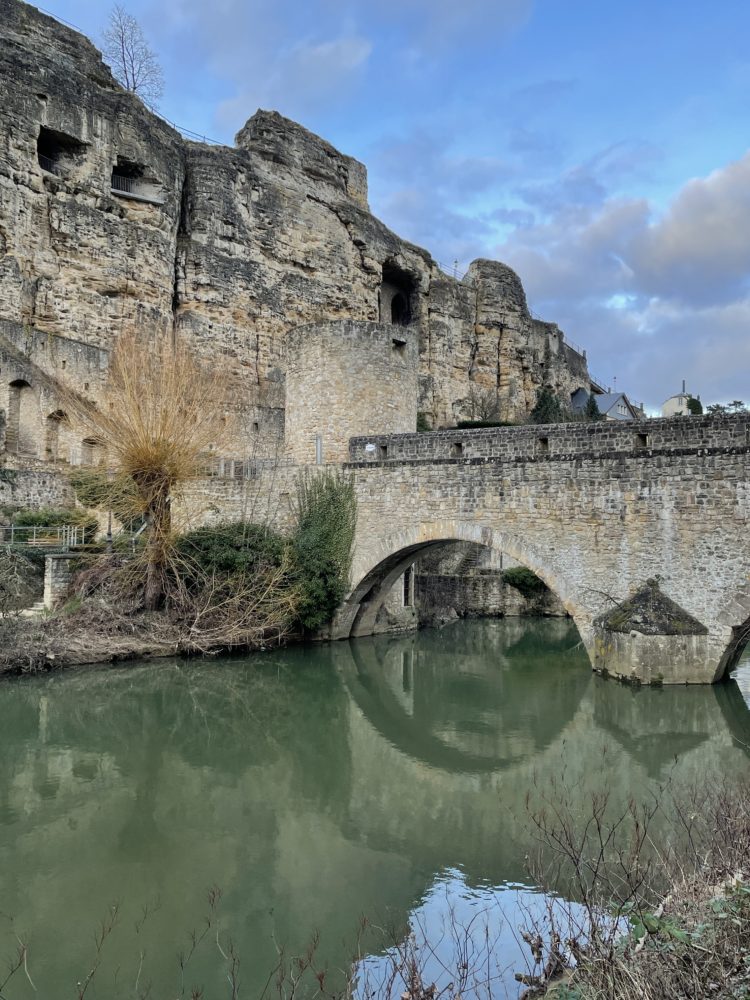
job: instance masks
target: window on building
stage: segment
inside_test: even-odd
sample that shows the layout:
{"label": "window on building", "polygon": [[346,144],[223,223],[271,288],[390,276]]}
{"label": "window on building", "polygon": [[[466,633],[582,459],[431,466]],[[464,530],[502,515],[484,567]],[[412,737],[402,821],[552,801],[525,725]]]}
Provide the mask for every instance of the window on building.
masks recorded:
{"label": "window on building", "polygon": [[30,384],[25,379],[18,379],[10,382],[8,392],[8,405],[6,423],[6,451],[14,453],[30,450],[24,447],[24,432],[25,418],[32,402],[33,392]]}
{"label": "window on building", "polygon": [[103,464],[105,455],[104,448],[102,442],[95,438],[87,438],[82,441],[81,452],[81,464],[87,466],[94,466]]}
{"label": "window on building", "polygon": [[47,458],[52,461],[57,461],[59,457],[60,443],[60,429],[62,424],[67,420],[67,416],[65,412],[61,410],[57,410],[47,416],[45,430],[45,453]]}

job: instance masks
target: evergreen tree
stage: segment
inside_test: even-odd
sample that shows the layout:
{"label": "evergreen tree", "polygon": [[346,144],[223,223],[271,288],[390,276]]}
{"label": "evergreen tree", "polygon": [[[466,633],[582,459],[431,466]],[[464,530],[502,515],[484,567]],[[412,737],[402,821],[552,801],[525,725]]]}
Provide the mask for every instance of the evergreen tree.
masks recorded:
{"label": "evergreen tree", "polygon": [[687,402],[687,406],[688,412],[692,415],[699,415],[703,414],[703,406],[699,399],[694,397],[690,397]]}
{"label": "evergreen tree", "polygon": [[592,391],[589,395],[584,411],[585,419],[590,422],[597,422],[602,420],[603,416],[599,409],[595,394]]}
{"label": "evergreen tree", "polygon": [[562,405],[559,399],[548,385],[543,385],[538,392],[536,403],[530,414],[530,422],[537,424],[557,423],[563,422],[564,418]]}

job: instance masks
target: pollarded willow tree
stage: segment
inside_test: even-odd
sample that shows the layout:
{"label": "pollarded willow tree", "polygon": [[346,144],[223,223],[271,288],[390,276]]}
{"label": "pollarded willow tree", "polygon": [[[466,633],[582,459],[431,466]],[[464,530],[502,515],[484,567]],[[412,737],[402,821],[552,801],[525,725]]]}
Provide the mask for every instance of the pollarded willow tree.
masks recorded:
{"label": "pollarded willow tree", "polygon": [[201,474],[208,453],[227,434],[223,406],[224,389],[221,373],[201,365],[186,345],[161,336],[127,332],[119,337],[112,352],[106,386],[98,404],[91,403],[72,391],[67,391],[66,408],[106,452],[108,472],[105,482],[99,475],[99,506],[108,506],[124,523],[142,519],[146,523],[144,558],[144,608],[155,611],[164,601],[173,557],[172,502],[187,483]]}

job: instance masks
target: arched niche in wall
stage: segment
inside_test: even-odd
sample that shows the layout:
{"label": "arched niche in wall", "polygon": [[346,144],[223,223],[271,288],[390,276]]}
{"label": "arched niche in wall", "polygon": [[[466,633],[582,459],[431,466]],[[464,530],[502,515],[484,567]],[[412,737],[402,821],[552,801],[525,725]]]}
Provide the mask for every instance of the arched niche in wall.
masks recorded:
{"label": "arched niche in wall", "polygon": [[81,464],[85,466],[95,466],[103,464],[105,459],[105,451],[103,443],[98,438],[88,437],[81,442]]}
{"label": "arched niche in wall", "polygon": [[58,461],[61,457],[65,457],[61,453],[60,431],[61,425],[67,423],[67,414],[63,411],[59,409],[47,415],[45,423],[45,455],[48,460],[53,461]]}
{"label": "arched niche in wall", "polygon": [[29,415],[29,409],[32,402],[33,392],[31,385],[25,379],[17,379],[9,382],[6,434],[6,450],[13,453],[26,452],[33,452],[32,441],[32,436],[26,426],[26,420]]}
{"label": "arched niche in wall", "polygon": [[392,263],[384,263],[382,274],[382,282],[379,295],[379,318],[381,323],[390,323],[395,325],[406,326],[412,322],[416,312],[416,281],[413,275]]}

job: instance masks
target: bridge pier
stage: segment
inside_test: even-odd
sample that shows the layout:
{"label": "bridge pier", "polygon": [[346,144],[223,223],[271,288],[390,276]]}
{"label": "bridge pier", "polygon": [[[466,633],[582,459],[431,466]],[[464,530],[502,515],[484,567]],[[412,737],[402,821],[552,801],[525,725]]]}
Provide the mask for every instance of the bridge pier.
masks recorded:
{"label": "bridge pier", "polygon": [[593,641],[588,651],[594,670],[604,676],[611,676],[626,682],[650,685],[712,683],[721,679],[724,673],[722,662],[723,645],[708,635],[645,635],[636,631],[625,634],[596,628]]}

